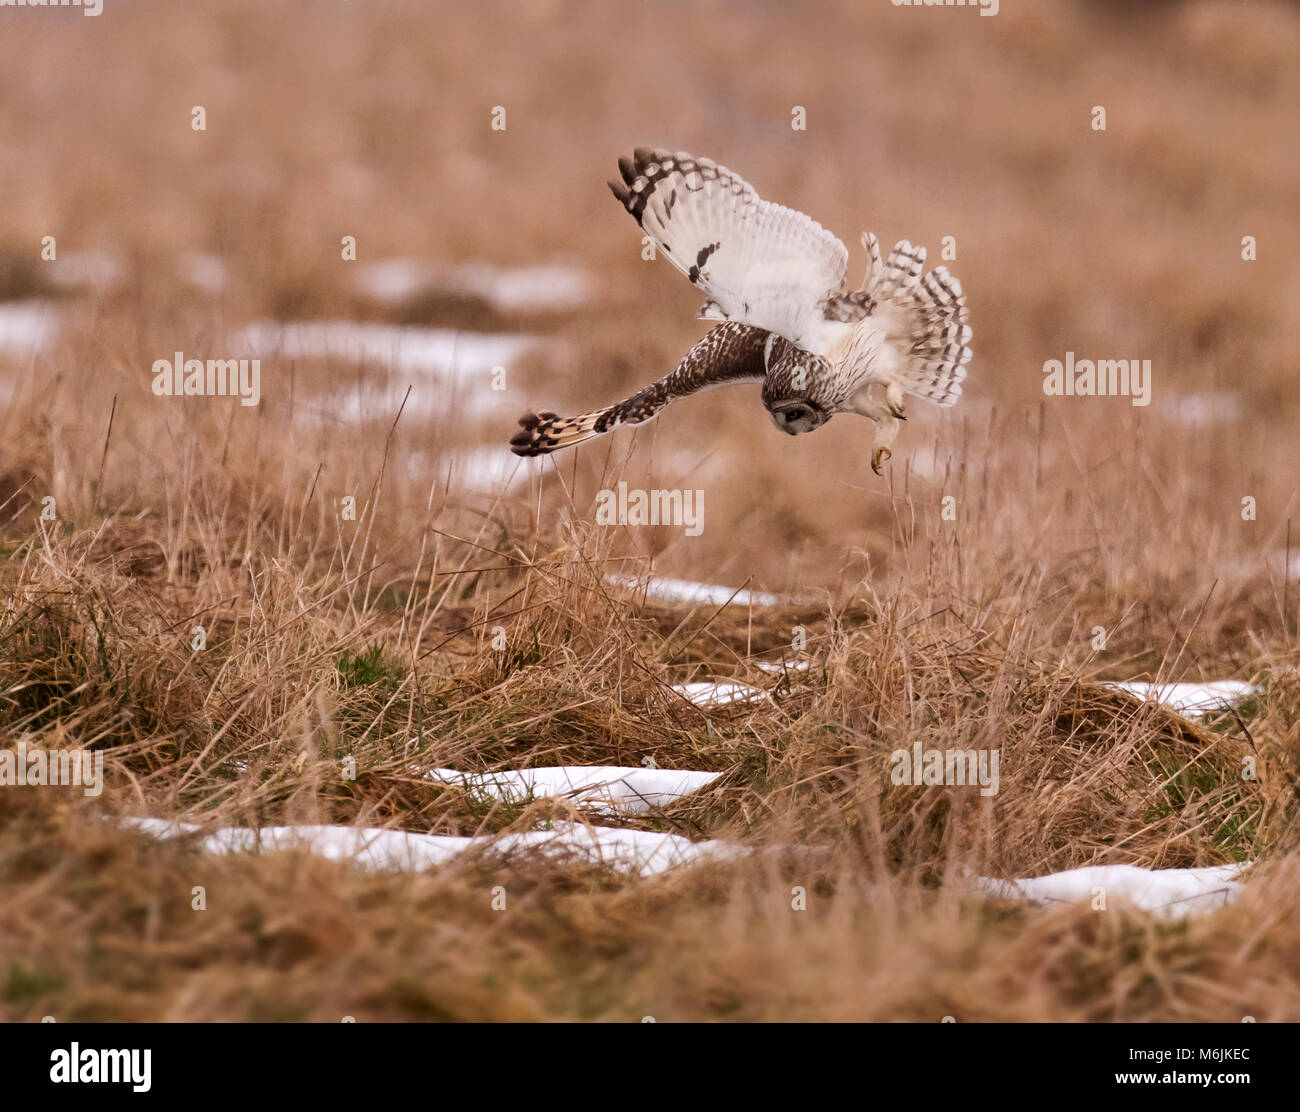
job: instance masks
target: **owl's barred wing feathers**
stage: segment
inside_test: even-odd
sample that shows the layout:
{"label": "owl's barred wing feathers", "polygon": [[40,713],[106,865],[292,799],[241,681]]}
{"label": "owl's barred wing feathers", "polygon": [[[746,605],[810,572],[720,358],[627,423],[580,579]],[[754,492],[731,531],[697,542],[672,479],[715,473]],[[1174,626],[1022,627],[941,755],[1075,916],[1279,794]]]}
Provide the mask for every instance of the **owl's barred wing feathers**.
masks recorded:
{"label": "owl's barred wing feathers", "polygon": [[567,418],[548,412],[526,415],[519,420],[520,430],[510,441],[512,453],[521,456],[542,455],[592,439],[625,424],[640,424],[653,418],[674,401],[712,387],[742,382],[762,382],[765,373],[763,353],[769,333],[738,322],[727,322],[714,328],[698,341],[673,372],[621,402],[598,411]]}
{"label": "owl's barred wing feathers", "polygon": [[686,153],[641,149],[619,160],[622,182],[609,182],[611,190],[665,256],[709,298],[699,315],[704,319],[732,320],[777,333],[801,347],[822,355],[833,330],[827,330],[826,301],[842,291],[847,268],[848,251],[838,238],[802,212],[761,200],[750,185],[727,168]]}

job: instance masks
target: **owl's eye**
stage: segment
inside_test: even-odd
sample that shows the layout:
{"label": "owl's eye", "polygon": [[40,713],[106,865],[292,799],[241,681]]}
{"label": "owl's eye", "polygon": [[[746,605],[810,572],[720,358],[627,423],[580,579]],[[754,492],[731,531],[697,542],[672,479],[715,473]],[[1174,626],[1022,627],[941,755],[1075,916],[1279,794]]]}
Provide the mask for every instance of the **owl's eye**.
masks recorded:
{"label": "owl's eye", "polygon": [[787,422],[790,422],[804,418],[806,416],[806,412],[802,409],[792,409],[786,411],[786,418]]}

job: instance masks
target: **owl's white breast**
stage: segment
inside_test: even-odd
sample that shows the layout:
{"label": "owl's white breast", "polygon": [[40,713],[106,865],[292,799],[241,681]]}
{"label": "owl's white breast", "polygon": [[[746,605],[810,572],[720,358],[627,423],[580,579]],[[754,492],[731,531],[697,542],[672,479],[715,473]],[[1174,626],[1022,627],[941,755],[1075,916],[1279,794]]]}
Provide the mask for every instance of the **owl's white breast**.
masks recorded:
{"label": "owl's white breast", "polygon": [[870,383],[888,381],[896,372],[897,357],[893,346],[888,343],[886,333],[879,320],[873,317],[865,317],[850,326],[846,334],[839,340],[828,354],[833,374],[844,381],[846,389],[851,393]]}

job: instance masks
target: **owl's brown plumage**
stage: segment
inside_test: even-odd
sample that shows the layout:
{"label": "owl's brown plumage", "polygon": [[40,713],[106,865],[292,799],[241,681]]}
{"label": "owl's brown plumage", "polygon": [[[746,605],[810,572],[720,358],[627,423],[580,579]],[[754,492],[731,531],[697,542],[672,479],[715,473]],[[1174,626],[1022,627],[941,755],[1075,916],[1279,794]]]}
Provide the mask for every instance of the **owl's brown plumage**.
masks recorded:
{"label": "owl's brown plumage", "polygon": [[585,441],[625,424],[641,424],[653,418],[672,402],[710,387],[741,382],[760,382],[764,380],[763,350],[768,333],[737,322],[727,322],[714,328],[695,344],[675,370],[623,401],[604,409],[568,418],[560,418],[555,413],[528,414],[519,420],[521,430],[511,438],[511,450],[519,456],[536,456]]}

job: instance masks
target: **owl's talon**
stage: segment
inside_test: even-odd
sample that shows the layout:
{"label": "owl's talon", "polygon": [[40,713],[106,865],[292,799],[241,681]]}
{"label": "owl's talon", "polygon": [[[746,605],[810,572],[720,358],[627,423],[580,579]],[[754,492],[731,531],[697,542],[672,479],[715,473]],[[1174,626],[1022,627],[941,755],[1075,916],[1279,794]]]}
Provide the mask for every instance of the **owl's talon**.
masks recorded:
{"label": "owl's talon", "polygon": [[898,379],[890,379],[885,391],[885,403],[889,413],[894,417],[900,420],[905,420],[905,405],[902,387]]}
{"label": "owl's talon", "polygon": [[892,451],[886,447],[877,447],[873,454],[871,466],[875,474],[882,475],[880,468],[880,464],[892,456]]}

